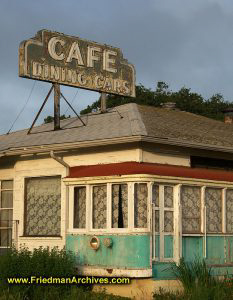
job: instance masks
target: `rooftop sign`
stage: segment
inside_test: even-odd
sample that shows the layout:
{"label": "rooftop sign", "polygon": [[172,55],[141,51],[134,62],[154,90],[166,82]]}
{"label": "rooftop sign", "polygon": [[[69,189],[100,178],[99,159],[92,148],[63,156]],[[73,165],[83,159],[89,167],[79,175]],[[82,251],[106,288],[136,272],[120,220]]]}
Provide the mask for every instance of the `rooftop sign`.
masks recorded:
{"label": "rooftop sign", "polygon": [[134,66],[124,59],[120,49],[71,36],[65,35],[61,33],[44,30],[40,30],[34,38],[24,41],[20,44],[19,53],[19,76],[34,79],[97,91],[125,96],[135,97],[135,71]]}

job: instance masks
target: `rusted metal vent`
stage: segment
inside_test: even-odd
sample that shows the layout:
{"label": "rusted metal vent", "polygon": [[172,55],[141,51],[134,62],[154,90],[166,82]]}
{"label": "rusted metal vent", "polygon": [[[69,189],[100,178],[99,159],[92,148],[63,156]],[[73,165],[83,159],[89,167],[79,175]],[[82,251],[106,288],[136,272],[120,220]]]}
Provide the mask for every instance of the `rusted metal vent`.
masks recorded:
{"label": "rusted metal vent", "polygon": [[222,111],[224,114],[224,123],[228,124],[232,124],[233,122],[233,108],[229,108],[227,109],[226,109]]}

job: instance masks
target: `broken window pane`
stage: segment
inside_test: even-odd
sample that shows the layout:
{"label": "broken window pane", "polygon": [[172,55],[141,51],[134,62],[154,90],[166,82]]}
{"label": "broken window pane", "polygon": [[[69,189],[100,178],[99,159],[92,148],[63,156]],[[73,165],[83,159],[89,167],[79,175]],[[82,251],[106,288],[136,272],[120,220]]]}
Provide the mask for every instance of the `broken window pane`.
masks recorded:
{"label": "broken window pane", "polygon": [[145,183],[137,183],[135,184],[134,203],[134,220],[135,228],[147,228],[147,199],[148,195],[147,184]]}
{"label": "broken window pane", "polygon": [[78,187],[74,188],[74,223],[73,227],[76,228],[85,228],[86,226],[86,187]]}
{"label": "broken window pane", "polygon": [[61,211],[61,178],[56,176],[57,177],[45,177],[31,178],[27,179],[25,183],[26,187],[25,212],[25,235],[36,236],[56,236],[60,235]]}
{"label": "broken window pane", "polygon": [[2,191],[1,194],[1,208],[12,208],[13,206],[13,191]]}
{"label": "broken window pane", "polygon": [[97,229],[101,229],[106,228],[107,208],[107,186],[105,185],[100,185],[98,186],[94,186],[93,189],[93,228]]}
{"label": "broken window pane", "polygon": [[0,247],[10,247],[12,244],[12,230],[10,229],[0,229]]}
{"label": "broken window pane", "polygon": [[128,226],[128,188],[127,184],[115,184],[113,185],[112,186],[112,228],[127,228]]}
{"label": "broken window pane", "polygon": [[222,230],[222,190],[220,189],[210,188],[206,188],[205,193],[206,213],[206,217],[207,229],[206,227],[207,232],[221,232]]}
{"label": "broken window pane", "polygon": [[200,228],[201,208],[201,190],[199,187],[189,186],[182,186],[181,191],[182,216],[182,229],[183,233],[195,233],[200,232]]}
{"label": "broken window pane", "polygon": [[231,189],[227,189],[226,194],[226,231],[229,233],[233,233],[233,190]]}
{"label": "broken window pane", "polygon": [[4,210],[0,210],[0,227],[12,227],[12,218],[13,210],[11,209],[2,209]]}

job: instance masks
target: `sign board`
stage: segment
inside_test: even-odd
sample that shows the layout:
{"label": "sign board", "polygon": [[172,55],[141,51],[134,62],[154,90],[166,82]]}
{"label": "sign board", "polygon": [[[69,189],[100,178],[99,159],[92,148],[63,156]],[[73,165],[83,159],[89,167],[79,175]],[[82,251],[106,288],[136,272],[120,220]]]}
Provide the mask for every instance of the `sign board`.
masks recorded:
{"label": "sign board", "polygon": [[39,80],[92,90],[125,96],[135,97],[135,70],[133,65],[129,64],[127,60],[123,58],[123,54],[119,48],[101,44],[56,32],[45,30],[40,30],[34,38],[24,41],[20,44],[19,51],[19,76]]}

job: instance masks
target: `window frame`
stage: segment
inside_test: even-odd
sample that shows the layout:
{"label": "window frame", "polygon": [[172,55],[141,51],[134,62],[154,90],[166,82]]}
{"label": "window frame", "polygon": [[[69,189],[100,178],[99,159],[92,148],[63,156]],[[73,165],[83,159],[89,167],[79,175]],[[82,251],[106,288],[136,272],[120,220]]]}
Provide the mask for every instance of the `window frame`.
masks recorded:
{"label": "window frame", "polygon": [[[152,222],[154,217],[154,224],[151,225],[155,227],[155,211],[159,211],[159,231],[155,231],[155,228],[154,231],[154,235],[153,232],[153,228],[152,231],[153,238],[152,253],[152,261],[168,262],[174,259],[174,250],[175,228],[175,188],[177,184],[167,182],[153,181],[155,182],[151,182],[151,195],[153,192],[153,185],[157,185],[159,189],[158,194],[159,192],[159,206],[155,206],[151,200],[152,210],[152,215],[154,211],[154,215],[152,217]],[[164,237],[166,236],[173,236],[173,257],[165,257],[164,246]],[[165,232],[164,229],[164,216],[166,211],[171,211],[173,214],[173,232]],[[165,187],[172,187],[173,191],[173,207],[165,207],[164,194]],[[159,236],[159,256],[156,256],[156,236]]]}
{"label": "window frame", "polygon": [[[13,238],[14,222],[13,218],[14,208],[14,179],[12,178],[8,179],[8,178],[6,179],[1,179],[0,182],[0,211],[9,210],[7,211],[11,210],[12,212],[12,222],[11,227],[9,226],[6,227],[0,226],[0,230],[11,230],[11,245],[7,246],[1,246],[0,244],[0,249],[6,249],[11,248],[11,247],[13,243]],[[1,207],[2,195],[2,191],[12,191],[12,207],[10,208],[3,208]],[[12,181],[12,189],[2,189],[2,182],[5,181]]]}
{"label": "window frame", "polygon": [[[138,233],[143,232],[150,233],[150,198],[149,194],[150,188],[150,182],[146,181],[130,181],[124,180],[126,181],[108,182],[102,182],[86,184],[75,184],[69,185],[69,208],[68,229],[68,233],[77,233],[81,234],[83,233],[87,234],[88,233],[92,234],[101,233],[121,234],[130,233]],[[124,228],[112,228],[112,186],[117,184],[126,184],[128,188],[128,227]],[[107,185],[107,217],[106,228],[96,229],[98,228],[93,228],[93,222],[92,224],[93,216],[93,187],[100,185]],[[134,228],[134,187],[135,183],[143,183],[147,184],[148,193],[147,200],[147,228]],[[73,221],[74,213],[74,187],[86,187],[86,228],[79,229],[74,227]]]}

